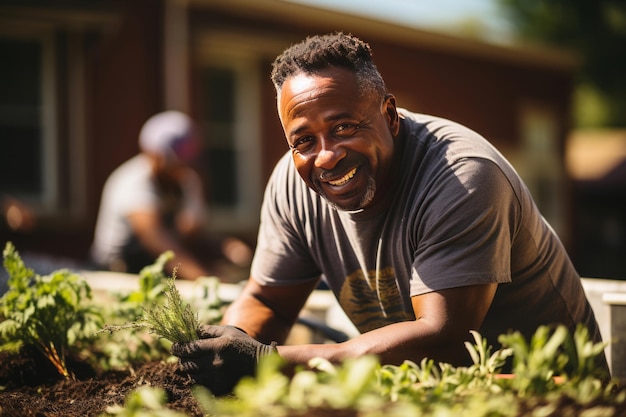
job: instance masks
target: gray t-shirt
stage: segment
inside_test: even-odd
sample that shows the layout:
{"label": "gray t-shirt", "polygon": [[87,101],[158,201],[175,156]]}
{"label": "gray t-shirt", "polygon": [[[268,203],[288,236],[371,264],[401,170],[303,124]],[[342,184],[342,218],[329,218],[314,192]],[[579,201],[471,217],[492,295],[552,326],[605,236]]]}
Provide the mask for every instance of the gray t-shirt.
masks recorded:
{"label": "gray t-shirt", "polygon": [[180,189],[166,191],[157,183],[149,157],[143,154],[138,154],[120,165],[108,178],[104,186],[90,255],[99,266],[107,267],[119,260],[128,260],[134,256],[138,258],[132,271],[152,263],[156,257],[145,249],[132,229],[128,217],[133,213],[154,210],[158,212],[165,227],[175,234],[174,217],[183,211],[194,217],[204,217],[201,185],[195,176],[188,176],[180,185]]}
{"label": "gray t-shirt", "polygon": [[477,284],[499,283],[498,289],[480,332],[497,346],[497,335],[518,329],[529,338],[540,324],[563,323],[574,329],[578,322],[587,325],[596,341],[600,340],[599,330],[577,273],[559,239],[538,211],[529,192],[514,169],[494,147],[478,134],[456,123],[427,115],[415,114],[400,109],[403,127],[398,143],[403,146],[398,179],[385,210],[352,212],[336,210],[309,188],[299,176],[288,152],[278,163],[266,189],[256,252],[252,267],[252,276],[262,285],[288,285],[323,277],[350,319],[362,333],[395,322],[414,319],[410,297],[434,291]]}

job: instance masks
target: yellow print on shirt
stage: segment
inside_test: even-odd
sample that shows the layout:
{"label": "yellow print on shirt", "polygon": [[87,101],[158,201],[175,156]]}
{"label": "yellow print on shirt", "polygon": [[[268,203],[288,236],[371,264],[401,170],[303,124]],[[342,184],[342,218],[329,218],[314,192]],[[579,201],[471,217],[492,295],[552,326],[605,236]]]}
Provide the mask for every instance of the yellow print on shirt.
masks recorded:
{"label": "yellow print on shirt", "polygon": [[365,332],[397,322],[413,320],[413,315],[404,311],[401,296],[395,280],[395,274],[392,266],[382,270],[370,270],[366,277],[361,269],[346,277],[340,293],[339,302],[348,316],[361,333]]}

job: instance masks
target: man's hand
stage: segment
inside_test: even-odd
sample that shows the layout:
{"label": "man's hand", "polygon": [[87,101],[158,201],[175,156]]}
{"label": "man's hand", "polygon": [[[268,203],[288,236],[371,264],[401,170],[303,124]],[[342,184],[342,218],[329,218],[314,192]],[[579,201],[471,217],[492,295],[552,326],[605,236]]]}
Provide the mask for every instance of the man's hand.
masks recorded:
{"label": "man's hand", "polygon": [[188,343],[176,343],[172,345],[171,353],[180,358],[180,367],[182,371],[188,373],[196,383],[206,386],[216,396],[229,394],[242,376],[254,375],[259,358],[278,351],[274,346],[261,343],[251,337],[239,328],[232,326],[217,326],[213,325],[203,327],[199,335],[201,339]]}

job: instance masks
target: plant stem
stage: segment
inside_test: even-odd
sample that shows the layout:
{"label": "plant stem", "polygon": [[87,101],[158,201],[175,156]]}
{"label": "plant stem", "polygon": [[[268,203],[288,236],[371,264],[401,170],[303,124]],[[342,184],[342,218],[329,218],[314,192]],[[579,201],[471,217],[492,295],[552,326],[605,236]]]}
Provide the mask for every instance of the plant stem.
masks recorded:
{"label": "plant stem", "polygon": [[40,350],[45,356],[54,366],[61,376],[62,375],[65,379],[75,379],[74,375],[69,372],[66,365],[65,361],[51,342],[48,346],[42,342],[37,345]]}

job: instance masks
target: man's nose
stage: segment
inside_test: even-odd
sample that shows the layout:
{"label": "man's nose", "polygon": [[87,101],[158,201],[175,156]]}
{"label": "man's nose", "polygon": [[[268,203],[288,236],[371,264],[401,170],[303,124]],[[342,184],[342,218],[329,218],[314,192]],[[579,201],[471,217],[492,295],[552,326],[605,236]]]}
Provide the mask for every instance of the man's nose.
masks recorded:
{"label": "man's nose", "polygon": [[320,148],[316,156],[315,161],[315,167],[323,169],[333,169],[336,163],[344,157],[346,153],[344,149],[337,142],[330,139],[323,138],[319,140]]}

